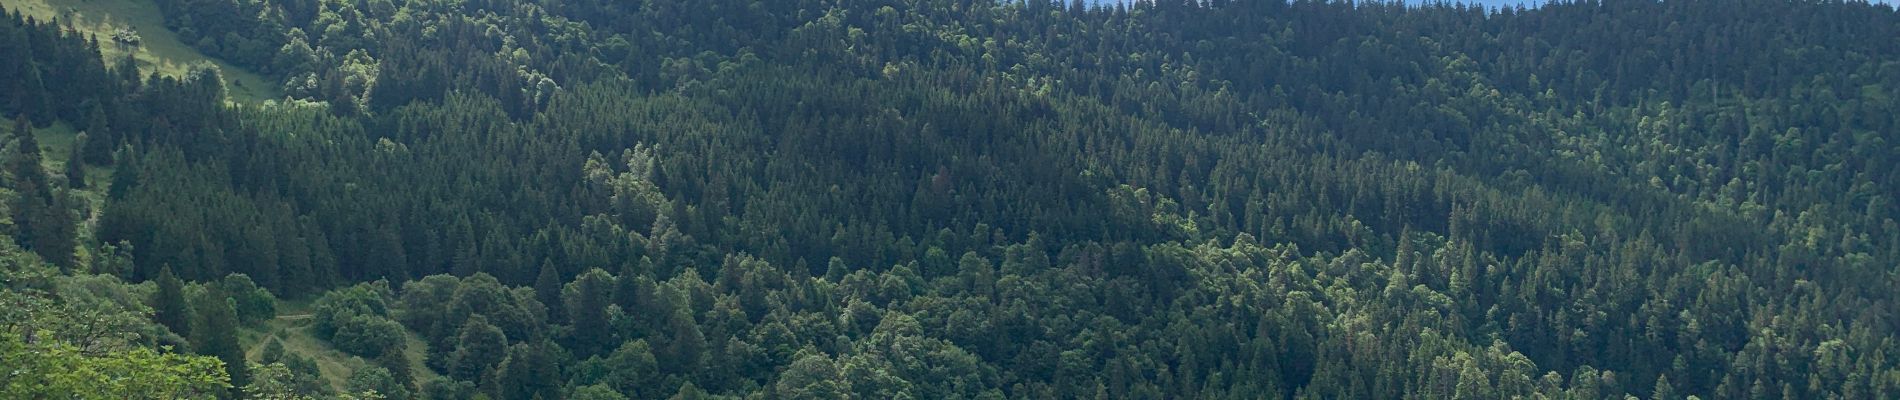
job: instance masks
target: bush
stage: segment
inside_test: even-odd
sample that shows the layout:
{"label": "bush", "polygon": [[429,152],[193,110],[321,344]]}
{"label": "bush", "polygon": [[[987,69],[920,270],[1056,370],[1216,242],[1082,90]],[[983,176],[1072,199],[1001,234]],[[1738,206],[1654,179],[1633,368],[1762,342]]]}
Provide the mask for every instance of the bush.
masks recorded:
{"label": "bush", "polygon": [[313,312],[314,326],[319,336],[328,339],[333,339],[343,322],[354,316],[363,315],[386,317],[388,313],[388,288],[380,283],[366,283],[336,290],[326,293],[313,304]]}
{"label": "bush", "polygon": [[340,321],[331,341],[338,349],[351,354],[369,358],[379,357],[388,352],[401,352],[405,347],[404,329],[399,324],[385,317],[372,315],[355,315]]}
{"label": "bush", "polygon": [[243,323],[248,325],[258,323],[275,317],[275,297],[267,290],[257,285],[247,275],[239,273],[228,274],[224,279],[217,283],[221,290],[234,301],[238,318]]}

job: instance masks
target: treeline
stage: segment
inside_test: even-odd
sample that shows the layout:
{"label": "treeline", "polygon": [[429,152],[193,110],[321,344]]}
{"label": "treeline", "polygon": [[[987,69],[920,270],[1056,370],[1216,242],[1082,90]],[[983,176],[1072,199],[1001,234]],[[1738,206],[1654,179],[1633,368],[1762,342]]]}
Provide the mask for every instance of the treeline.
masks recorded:
{"label": "treeline", "polygon": [[[1892,99],[1900,95],[1900,25],[1893,8],[1856,3],[1651,1],[1564,2],[1529,10],[1307,2],[1144,2],[1129,6],[955,1],[829,2],[265,2],[161,3],[173,27],[210,53],[283,80],[290,100],[226,107],[212,70],[181,78],[140,75],[130,63],[104,68],[94,40],[16,16],[3,37],[11,77],[7,112],[42,126],[60,120],[89,136],[70,159],[113,167],[99,211],[48,199],[40,209],[71,210],[69,219],[14,213],[15,240],[24,226],[73,226],[76,251],[18,241],[54,264],[142,280],[229,281],[233,273],[279,297],[314,298],[316,332],[339,349],[370,361],[343,391],[321,385],[309,356],[276,350],[256,367],[314,397],[365,391],[415,398],[642,398],[710,396],[777,398],[1514,398],[1890,398],[1900,389],[1893,288],[1900,287],[1900,169]],[[35,181],[36,152],[10,151],[8,171],[15,201],[79,186]],[[424,360],[409,360],[407,334],[422,337]]]}

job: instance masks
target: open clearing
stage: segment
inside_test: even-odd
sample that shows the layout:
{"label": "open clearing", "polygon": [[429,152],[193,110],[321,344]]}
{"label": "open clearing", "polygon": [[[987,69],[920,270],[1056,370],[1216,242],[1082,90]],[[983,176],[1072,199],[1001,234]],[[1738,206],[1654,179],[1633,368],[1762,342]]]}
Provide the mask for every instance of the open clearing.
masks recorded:
{"label": "open clearing", "polygon": [[[57,19],[64,25],[99,38],[101,51],[109,67],[128,52],[132,52],[144,73],[157,72],[170,76],[183,76],[191,65],[202,62],[216,65],[224,76],[229,97],[232,101],[255,103],[279,97],[276,91],[278,85],[250,71],[204,55],[180,40],[175,33],[165,28],[163,16],[157,5],[148,0],[0,0],[5,7],[42,21]],[[112,42],[111,36],[121,29],[128,29],[137,33],[141,39],[141,46],[123,47]]]}

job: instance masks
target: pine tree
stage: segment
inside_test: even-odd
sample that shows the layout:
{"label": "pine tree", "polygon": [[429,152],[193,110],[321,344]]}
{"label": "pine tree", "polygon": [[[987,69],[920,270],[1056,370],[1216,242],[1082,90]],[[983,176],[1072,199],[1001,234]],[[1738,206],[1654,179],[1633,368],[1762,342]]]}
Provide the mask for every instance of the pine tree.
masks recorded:
{"label": "pine tree", "polygon": [[516,399],[559,399],[561,377],[559,367],[553,357],[555,344],[544,342],[536,345],[517,344],[510,349],[508,358],[501,367],[496,378],[503,393],[497,398]]}
{"label": "pine tree", "polygon": [[78,239],[77,222],[71,211],[71,204],[76,202],[68,191],[60,190],[52,194],[52,202],[39,210],[38,222],[34,226],[41,231],[36,235],[35,251],[45,260],[66,270],[77,266],[76,252]]}
{"label": "pine tree", "polygon": [[170,266],[166,265],[160,271],[156,279],[157,289],[151,301],[154,312],[154,320],[174,332],[183,335],[191,334],[190,327],[191,316],[183,291],[183,283],[174,275]]}
{"label": "pine tree", "polygon": [[1652,390],[1650,398],[1653,400],[1672,400],[1678,398],[1673,387],[1669,381],[1667,375],[1659,375]]}
{"label": "pine tree", "polygon": [[849,268],[841,258],[833,256],[829,259],[824,279],[828,281],[835,282],[839,281],[849,272]]}
{"label": "pine tree", "polygon": [[15,101],[15,120],[29,120],[33,126],[46,127],[53,123],[54,115],[51,99],[39,69],[29,64],[25,71],[24,78],[18,83]]}
{"label": "pine tree", "polygon": [[623,264],[619,274],[615,281],[615,286],[613,290],[613,302],[621,307],[624,312],[632,313],[638,305],[638,299],[641,291],[639,276],[631,264]]}
{"label": "pine tree", "polygon": [[562,300],[562,286],[558,271],[551,261],[544,260],[540,267],[540,270],[534,285],[536,298],[547,308],[549,323],[556,324],[566,322],[567,314]]}
{"label": "pine tree", "polygon": [[661,361],[670,373],[691,373],[697,371],[702,357],[707,347],[704,335],[687,308],[681,307],[676,310],[668,321],[667,335],[669,339],[666,354],[667,358]]}
{"label": "pine tree", "polygon": [[72,226],[75,222],[63,207],[64,203],[56,194],[42,165],[43,159],[39,146],[26,117],[15,119],[13,152],[7,160],[6,169],[11,178],[10,185],[15,192],[10,205],[16,242],[39,255],[46,261],[64,268],[72,268],[77,230]]}
{"label": "pine tree", "polygon": [[75,143],[75,153],[84,156],[73,160],[82,160],[86,163],[101,165],[111,163],[115,135],[103,107],[95,103],[88,108],[86,118],[86,140]]}
{"label": "pine tree", "polygon": [[205,291],[195,302],[196,316],[192,329],[191,341],[194,352],[204,355],[213,356],[224,362],[224,368],[230,377],[233,388],[228,392],[221,394],[221,398],[239,398],[240,394],[237,389],[249,384],[249,379],[246,358],[238,338],[238,326],[235,307],[227,295],[215,287],[207,287]]}
{"label": "pine tree", "polygon": [[107,200],[119,200],[124,198],[128,195],[132,188],[138,185],[140,180],[139,171],[138,155],[133,151],[131,145],[122,145],[116,152],[115,168],[111,177],[107,192]]}
{"label": "pine tree", "polygon": [[65,164],[65,174],[68,181],[68,187],[74,189],[83,189],[87,187],[84,167],[85,163],[83,150],[86,143],[90,142],[89,134],[82,132],[76,136],[68,158]]}

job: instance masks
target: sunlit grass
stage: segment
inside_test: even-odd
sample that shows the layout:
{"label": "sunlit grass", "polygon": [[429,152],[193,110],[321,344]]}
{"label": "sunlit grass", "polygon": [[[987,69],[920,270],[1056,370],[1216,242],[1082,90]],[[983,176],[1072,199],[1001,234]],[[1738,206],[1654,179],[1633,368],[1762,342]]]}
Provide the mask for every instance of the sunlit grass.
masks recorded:
{"label": "sunlit grass", "polygon": [[[208,62],[218,67],[225,78],[229,98],[234,101],[252,103],[278,98],[277,85],[257,74],[203,54],[183,42],[172,32],[165,28],[163,16],[157,5],[149,0],[0,0],[5,7],[42,21],[58,18],[61,24],[97,37],[108,66],[114,65],[128,52],[132,53],[144,73],[156,72],[171,76],[183,76],[192,64]],[[142,38],[139,46],[121,46],[112,40],[113,34],[121,29],[131,29]]]}
{"label": "sunlit grass", "polygon": [[[343,390],[349,376],[356,370],[371,365],[371,361],[342,352],[320,338],[316,337],[308,301],[280,300],[277,305],[278,317],[265,322],[262,326],[245,329],[241,336],[249,359],[256,360],[260,358],[264,345],[269,337],[278,337],[287,352],[313,358],[325,382],[335,389]],[[423,364],[428,345],[413,332],[405,329],[406,347],[405,352],[418,385],[437,377],[435,373]]]}

